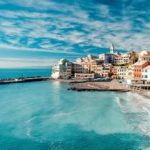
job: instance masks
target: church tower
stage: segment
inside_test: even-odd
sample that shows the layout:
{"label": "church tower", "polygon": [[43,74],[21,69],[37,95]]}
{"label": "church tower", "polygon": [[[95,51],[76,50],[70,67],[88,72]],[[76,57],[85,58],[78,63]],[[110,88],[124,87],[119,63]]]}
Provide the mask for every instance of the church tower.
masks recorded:
{"label": "church tower", "polygon": [[114,46],[115,45],[111,44],[110,49],[110,53],[113,54],[115,49],[114,50]]}

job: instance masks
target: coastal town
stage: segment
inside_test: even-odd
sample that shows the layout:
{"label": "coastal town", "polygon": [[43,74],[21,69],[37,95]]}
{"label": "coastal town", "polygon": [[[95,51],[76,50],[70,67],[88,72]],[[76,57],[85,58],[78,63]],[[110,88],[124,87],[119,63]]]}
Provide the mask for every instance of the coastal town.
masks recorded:
{"label": "coastal town", "polygon": [[85,57],[77,58],[74,62],[66,59],[60,59],[57,64],[52,67],[52,72],[51,76],[47,76],[23,77],[18,78],[2,79],[0,80],[0,84],[20,83],[25,82],[44,81],[51,80],[55,80],[61,82],[67,83],[71,83],[74,87],[68,88],[68,90],[79,91],[104,91],[127,92],[132,91],[139,92],[143,92],[139,94],[146,93],[150,91],[150,52],[146,51],[142,51],[138,52],[132,51],[121,53],[116,50],[115,49],[113,44],[111,44],[109,52],[97,55],[92,55],[90,54]]}
{"label": "coastal town", "polygon": [[57,65],[53,66],[52,71],[52,76],[50,76],[54,79],[73,80],[80,81],[78,80],[91,81],[99,81],[116,80],[120,82],[124,83],[127,85],[135,86],[139,86],[141,88],[149,89],[150,81],[150,52],[146,51],[137,52],[133,51],[126,53],[122,53],[118,52],[115,49],[113,44],[111,44],[110,49],[111,50],[107,53],[96,55],[88,55],[87,57],[81,58],[77,58],[75,62],[72,62],[66,59],[61,59],[58,63]]}

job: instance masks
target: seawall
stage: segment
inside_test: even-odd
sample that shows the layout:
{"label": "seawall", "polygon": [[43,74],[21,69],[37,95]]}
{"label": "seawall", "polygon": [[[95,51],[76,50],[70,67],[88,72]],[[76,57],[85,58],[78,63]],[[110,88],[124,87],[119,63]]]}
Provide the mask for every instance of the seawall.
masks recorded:
{"label": "seawall", "polygon": [[6,79],[2,79],[0,80],[0,84],[6,84],[19,83],[30,82],[43,81],[50,80],[50,77],[46,77],[39,76],[35,77],[31,77],[17,78]]}

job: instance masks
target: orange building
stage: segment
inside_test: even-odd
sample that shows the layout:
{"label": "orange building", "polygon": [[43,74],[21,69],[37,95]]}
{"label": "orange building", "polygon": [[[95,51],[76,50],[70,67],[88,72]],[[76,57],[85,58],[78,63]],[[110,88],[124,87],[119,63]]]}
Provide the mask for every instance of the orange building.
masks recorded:
{"label": "orange building", "polygon": [[118,66],[116,66],[112,67],[112,71],[111,69],[112,74],[112,78],[116,79],[117,78],[117,74]]}
{"label": "orange building", "polygon": [[134,80],[142,80],[142,69],[149,65],[150,62],[148,61],[138,61],[140,62],[136,62],[134,65]]}

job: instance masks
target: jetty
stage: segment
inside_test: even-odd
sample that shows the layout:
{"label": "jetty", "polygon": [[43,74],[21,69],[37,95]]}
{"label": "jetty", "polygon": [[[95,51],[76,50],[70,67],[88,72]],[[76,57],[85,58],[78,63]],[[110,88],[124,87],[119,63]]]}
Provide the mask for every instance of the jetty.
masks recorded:
{"label": "jetty", "polygon": [[131,89],[124,85],[123,85],[116,80],[113,80],[109,82],[90,82],[80,83],[72,84],[73,86],[67,89],[69,90],[81,92],[82,91],[102,91],[102,92],[106,91],[121,92],[129,92]]}
{"label": "jetty", "polygon": [[3,79],[0,80],[0,84],[6,84],[19,83],[30,82],[43,81],[50,80],[50,78],[48,77],[37,76],[35,77],[25,77],[17,78]]}

